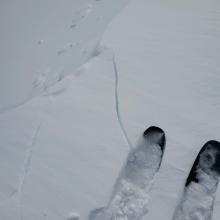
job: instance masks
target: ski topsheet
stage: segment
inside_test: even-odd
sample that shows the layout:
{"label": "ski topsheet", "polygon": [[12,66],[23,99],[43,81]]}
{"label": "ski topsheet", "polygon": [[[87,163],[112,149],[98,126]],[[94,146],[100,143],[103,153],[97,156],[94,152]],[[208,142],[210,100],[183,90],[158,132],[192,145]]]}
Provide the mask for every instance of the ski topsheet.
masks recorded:
{"label": "ski topsheet", "polygon": [[178,207],[175,213],[173,220],[211,220],[216,191],[217,187],[220,177],[220,142],[214,141],[213,140],[207,142],[202,148],[199,153],[193,165],[189,175],[186,182],[185,187],[182,198]]}
{"label": "ski topsheet", "polygon": [[160,167],[165,147],[166,140],[164,131],[158,127],[152,126],[147,129],[143,134],[141,138],[140,143],[129,153],[125,164],[115,184],[113,192],[109,202],[106,207],[94,210],[90,214],[89,220],[139,220],[147,211],[147,207],[149,196],[149,192],[153,182],[154,177]]}

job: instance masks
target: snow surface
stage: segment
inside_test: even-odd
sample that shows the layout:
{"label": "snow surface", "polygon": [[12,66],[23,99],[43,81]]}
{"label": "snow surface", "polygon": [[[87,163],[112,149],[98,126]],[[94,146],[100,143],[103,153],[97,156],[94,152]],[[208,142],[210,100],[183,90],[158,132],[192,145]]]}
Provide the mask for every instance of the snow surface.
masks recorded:
{"label": "snow surface", "polygon": [[113,0],[109,1],[85,0],[15,0],[0,0],[0,24],[1,28],[0,55],[0,70],[1,74],[0,91],[0,112],[10,109],[26,102],[45,88],[53,84],[87,61],[92,55],[100,39],[101,35],[110,21],[121,8],[126,4],[127,0]]}
{"label": "snow surface", "polygon": [[135,148],[129,153],[125,163],[121,171],[119,176],[116,181],[114,188],[108,203],[106,207],[93,210],[90,214],[89,220],[107,220],[112,219],[125,220],[137,220],[141,218],[147,211],[148,202],[149,198],[149,192],[152,186],[153,181],[155,176],[159,169],[161,162],[163,154],[161,147],[158,143],[164,135],[161,131],[159,133],[155,131],[150,131],[147,138],[141,137],[139,142]]}
{"label": "snow surface", "polygon": [[[124,5],[125,1],[64,1],[21,1],[0,1],[2,35],[1,44],[1,61],[0,103],[1,107],[0,124],[0,218],[5,220],[74,219],[86,220],[92,210],[106,205],[114,188],[114,184],[131,148],[135,146],[139,137],[146,128],[152,125],[160,126],[166,133],[167,139],[166,149],[161,167],[155,179],[149,195],[148,212],[141,220],[168,220],[172,219],[183,193],[185,182],[194,161],[203,144],[211,139],[220,140],[220,123],[219,119],[220,105],[219,93],[220,89],[219,63],[220,53],[220,2],[216,0],[157,0],[132,0],[111,23],[99,42],[100,37],[113,15]],[[220,190],[218,187],[213,212],[213,220],[220,220]],[[89,51],[84,57],[82,52],[84,48]],[[73,46],[81,39],[80,46]],[[103,21],[101,25],[96,25],[99,21]]]}
{"label": "snow surface", "polygon": [[202,153],[200,152],[198,156],[199,159],[198,164],[193,166],[195,170],[197,182],[192,181],[185,187],[181,202],[178,207],[174,216],[174,220],[212,220],[213,207],[215,200],[216,191],[217,187],[220,177],[216,170],[214,172],[213,168],[218,154],[218,149],[214,148],[211,144],[204,145],[205,149]]}

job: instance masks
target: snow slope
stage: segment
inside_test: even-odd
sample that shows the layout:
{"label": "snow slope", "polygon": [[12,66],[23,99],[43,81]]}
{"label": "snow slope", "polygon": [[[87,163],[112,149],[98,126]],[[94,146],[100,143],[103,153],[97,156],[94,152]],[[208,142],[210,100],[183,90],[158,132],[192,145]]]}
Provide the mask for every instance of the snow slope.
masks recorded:
{"label": "snow slope", "polygon": [[[97,47],[90,60],[76,71],[71,71],[72,66],[68,66],[63,60],[63,65],[71,75],[63,79],[51,87],[40,89],[42,94],[23,105],[9,111],[2,112],[0,116],[0,177],[0,217],[5,220],[20,219],[54,219],[74,219],[74,215],[80,215],[80,219],[86,220],[92,210],[106,205],[113,190],[114,185],[131,147],[135,146],[142,132],[151,125],[158,125],[166,132],[167,140],[166,148],[161,167],[154,181],[150,194],[147,213],[141,220],[171,220],[181,197],[186,179],[197,154],[204,143],[210,139],[220,140],[220,125],[219,120],[220,104],[219,100],[220,84],[219,70],[220,46],[220,2],[212,0],[159,1],[147,0],[136,0],[130,2],[113,21],[103,36],[99,47]],[[220,219],[220,190],[218,187],[212,220]],[[25,77],[24,89],[31,80]],[[51,60],[52,65],[56,65],[56,60]],[[114,67],[114,55],[117,74]],[[66,39],[62,42],[68,43]]]}
{"label": "snow slope", "polygon": [[[68,77],[54,87],[47,91],[44,96],[36,98],[24,105],[1,116],[1,173],[1,199],[0,214],[3,219],[46,219],[65,219],[71,212],[76,211],[81,214],[81,218],[85,219],[91,209],[107,199],[108,192],[111,188],[128,151],[126,144],[122,137],[115,113],[114,101],[114,79],[111,64],[97,60],[81,68],[76,74]],[[104,190],[104,194],[100,189]]]}
{"label": "snow slope", "polygon": [[100,39],[101,35],[110,21],[126,3],[127,0],[98,1],[94,0],[36,0],[2,0],[0,3],[0,24],[1,28],[0,55],[0,70],[1,74],[0,91],[0,112],[5,111],[23,103],[41,92],[43,88],[49,86],[59,80],[84,63],[89,58]]}
{"label": "snow slope", "polygon": [[[220,5],[218,1],[148,1],[140,0],[131,2],[127,8],[117,18],[105,35],[103,43],[114,50],[118,63],[120,87],[119,92],[121,103],[121,113],[128,135],[133,143],[140,132],[150,125],[158,125],[165,130],[167,137],[167,147],[161,169],[154,184],[149,205],[149,213],[144,219],[171,219],[183,189],[184,183],[197,154],[205,142],[210,139],[220,139],[219,133],[220,127],[219,115],[220,105],[219,100],[220,84],[219,71],[220,43],[219,39],[220,29],[219,23],[220,15]],[[213,219],[219,219],[219,196],[217,196]],[[158,211],[158,207],[165,211]],[[130,25],[122,27],[125,23]]]}

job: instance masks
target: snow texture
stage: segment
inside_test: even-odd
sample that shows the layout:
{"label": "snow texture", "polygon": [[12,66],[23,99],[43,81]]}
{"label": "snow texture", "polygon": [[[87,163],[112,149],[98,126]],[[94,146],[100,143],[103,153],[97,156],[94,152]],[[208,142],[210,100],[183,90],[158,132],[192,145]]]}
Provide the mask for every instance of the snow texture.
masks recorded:
{"label": "snow texture", "polygon": [[115,184],[112,195],[108,204],[105,208],[97,209],[91,212],[89,220],[108,220],[112,219],[125,220],[139,220],[143,215],[147,213],[147,206],[149,198],[149,192],[151,188],[155,175],[158,170],[161,163],[163,152],[160,145],[158,144],[158,140],[161,139],[161,133],[154,131],[151,135],[141,139],[139,144],[130,152],[123,168],[120,175]]}
{"label": "snow texture", "polygon": [[5,112],[23,104],[40,93],[41,93],[45,86],[50,86],[54,84],[59,80],[60,76],[64,77],[69,74],[87,61],[100,39],[103,32],[106,28],[108,24],[113,18],[126,4],[127,0],[98,1],[94,0],[76,0],[72,1],[66,0],[62,1],[58,0],[40,0],[36,1],[17,0],[13,1],[1,1],[0,6],[0,22],[2,37],[0,44],[1,49],[0,54],[0,71],[3,77],[0,83],[0,112]]}
{"label": "snow texture", "polygon": [[68,220],[79,220],[80,219],[80,215],[77,213],[71,213],[67,219]]}
{"label": "snow texture", "polygon": [[[220,143],[218,143],[218,149],[211,145],[213,141],[210,141],[204,146],[205,150],[198,155],[198,164],[194,167],[192,169],[190,175],[194,175],[191,173],[195,173],[196,177],[192,177],[192,181],[187,184],[184,190],[183,197],[179,206],[178,207],[173,219],[176,220],[212,220],[213,207],[215,200],[216,195],[216,191],[220,177],[219,172],[219,159],[220,147]],[[212,169],[216,163],[218,166],[218,170]]]}
{"label": "snow texture", "polygon": [[[140,211],[131,213],[136,217],[140,214],[142,220],[168,220],[182,215],[184,210],[185,216],[191,217],[191,207],[198,208],[196,218],[212,216],[212,220],[220,220],[220,187],[215,187],[205,173],[201,172],[201,183],[195,182],[183,193],[188,174],[202,145],[209,140],[220,140],[219,102],[220,84],[219,72],[220,68],[220,2],[216,0],[110,0],[65,0],[11,1],[0,1],[0,17],[1,33],[0,48],[0,216],[2,220],[50,220],[73,219],[88,220],[90,212],[98,207],[103,207],[117,215],[120,210],[114,208],[117,201],[124,201],[121,191],[124,188]],[[139,145],[138,138],[145,128],[153,125],[163,128],[167,137],[166,148],[160,168],[153,180],[153,184],[146,188],[140,197],[140,187],[122,178],[118,186],[114,181],[124,176],[120,172],[123,168],[129,152]],[[138,206],[138,198],[147,203],[142,205]],[[179,212],[178,207],[182,204],[183,210]],[[123,216],[130,218],[128,212]],[[134,204],[127,202],[129,207]],[[187,212],[188,204],[192,202]]]}

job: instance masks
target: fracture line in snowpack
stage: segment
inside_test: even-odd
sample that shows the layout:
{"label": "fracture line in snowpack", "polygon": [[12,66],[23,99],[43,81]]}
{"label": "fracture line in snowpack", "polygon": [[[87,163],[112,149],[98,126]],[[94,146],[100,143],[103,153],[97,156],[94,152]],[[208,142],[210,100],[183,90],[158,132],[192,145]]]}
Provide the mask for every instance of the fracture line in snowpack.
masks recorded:
{"label": "fracture line in snowpack", "polygon": [[119,76],[117,66],[115,59],[115,55],[113,53],[113,59],[112,57],[114,70],[115,76],[115,104],[117,117],[120,127],[125,138],[127,142],[129,147],[131,148],[129,149],[133,149],[133,147],[129,138],[127,134],[126,130],[122,121],[121,114],[120,116],[119,103],[118,86],[119,85],[118,81]]}

